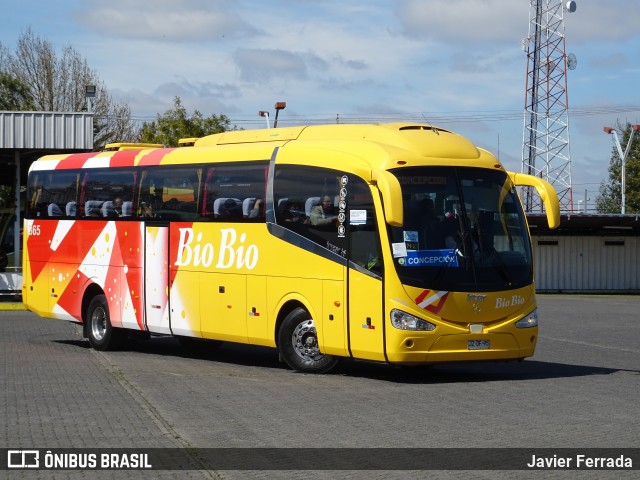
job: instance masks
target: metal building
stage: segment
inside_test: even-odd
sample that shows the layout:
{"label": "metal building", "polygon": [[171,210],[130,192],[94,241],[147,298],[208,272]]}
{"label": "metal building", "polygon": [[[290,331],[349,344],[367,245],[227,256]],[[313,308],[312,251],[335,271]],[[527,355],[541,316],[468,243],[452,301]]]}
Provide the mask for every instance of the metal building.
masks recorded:
{"label": "metal building", "polygon": [[533,247],[535,271],[536,291],[544,293],[617,293],[636,294],[640,293],[640,215],[563,215],[559,229],[549,230],[546,224],[546,217],[539,215],[528,215]]}
{"label": "metal building", "polygon": [[[36,159],[47,154],[66,152],[81,152],[93,150],[93,113],[81,112],[43,112],[21,111],[0,111],[0,194],[0,246],[9,258],[9,265],[5,272],[0,272],[0,294],[21,291],[21,271],[20,246],[21,214],[24,210],[23,188],[26,184],[26,179],[29,166]],[[13,198],[6,198],[10,191]]]}

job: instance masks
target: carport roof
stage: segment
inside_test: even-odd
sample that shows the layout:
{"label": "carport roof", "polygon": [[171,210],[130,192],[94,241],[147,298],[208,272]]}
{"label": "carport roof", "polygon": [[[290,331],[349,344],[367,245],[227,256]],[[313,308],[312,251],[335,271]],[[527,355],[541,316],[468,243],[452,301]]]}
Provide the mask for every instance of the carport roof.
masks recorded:
{"label": "carport roof", "polygon": [[93,149],[93,113],[79,112],[44,112],[22,111],[0,111],[0,150],[50,150],[73,151],[78,150],[89,151]]}
{"label": "carport roof", "polygon": [[546,215],[542,214],[528,214],[527,218],[532,235],[584,236],[584,235],[607,236],[640,236],[640,214],[562,214],[560,225],[557,229],[551,230],[548,228]]}

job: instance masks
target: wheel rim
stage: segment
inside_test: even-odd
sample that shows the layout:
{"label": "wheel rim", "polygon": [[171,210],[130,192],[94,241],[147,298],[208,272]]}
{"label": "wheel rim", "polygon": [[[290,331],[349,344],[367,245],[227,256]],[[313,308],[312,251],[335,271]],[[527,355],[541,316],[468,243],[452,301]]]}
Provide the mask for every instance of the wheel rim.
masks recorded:
{"label": "wheel rim", "polygon": [[92,312],[91,321],[91,327],[92,335],[95,340],[100,341],[104,338],[107,328],[107,322],[106,313],[104,309],[99,307]]}
{"label": "wheel rim", "polygon": [[299,323],[295,328],[292,334],[292,343],[294,350],[299,357],[306,361],[317,361],[323,358],[324,356],[319,349],[317,335],[315,325],[313,319],[309,319]]}

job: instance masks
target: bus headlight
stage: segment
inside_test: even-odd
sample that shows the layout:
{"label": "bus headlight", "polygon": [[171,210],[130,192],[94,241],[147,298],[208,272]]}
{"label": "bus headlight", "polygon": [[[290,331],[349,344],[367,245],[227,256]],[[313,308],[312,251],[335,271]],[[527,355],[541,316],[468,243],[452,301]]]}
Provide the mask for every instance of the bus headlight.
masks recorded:
{"label": "bus headlight", "polygon": [[538,318],[537,309],[528,315],[524,317],[515,323],[516,327],[521,328],[527,328],[534,327],[538,326]]}
{"label": "bus headlight", "polygon": [[393,326],[398,329],[404,330],[427,331],[433,331],[437,326],[433,324],[403,311],[394,308],[391,312],[391,321]]}

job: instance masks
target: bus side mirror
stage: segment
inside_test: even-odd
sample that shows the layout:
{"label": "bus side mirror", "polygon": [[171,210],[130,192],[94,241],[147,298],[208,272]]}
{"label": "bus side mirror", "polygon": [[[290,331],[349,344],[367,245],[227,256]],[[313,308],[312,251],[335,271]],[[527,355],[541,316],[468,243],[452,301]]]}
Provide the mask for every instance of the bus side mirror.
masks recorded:
{"label": "bus side mirror", "polygon": [[557,194],[553,186],[547,181],[535,176],[512,172],[508,172],[512,182],[516,186],[529,186],[535,188],[544,203],[547,217],[548,224],[550,229],[554,229],[558,227],[560,223],[560,207]]}
{"label": "bus side mirror", "polygon": [[402,193],[400,185],[397,178],[388,171],[380,170],[373,170],[372,177],[382,195],[383,205],[386,221],[390,226],[401,227],[403,224],[403,210]]}

